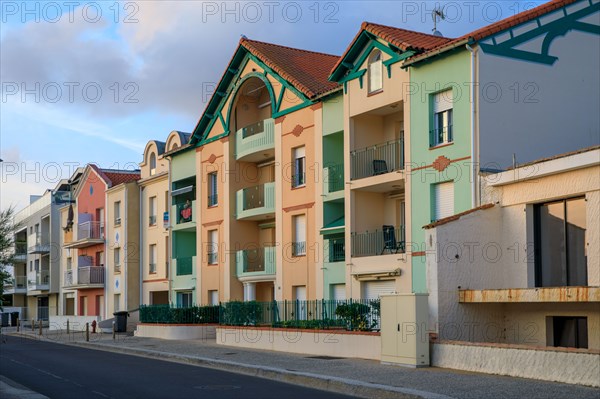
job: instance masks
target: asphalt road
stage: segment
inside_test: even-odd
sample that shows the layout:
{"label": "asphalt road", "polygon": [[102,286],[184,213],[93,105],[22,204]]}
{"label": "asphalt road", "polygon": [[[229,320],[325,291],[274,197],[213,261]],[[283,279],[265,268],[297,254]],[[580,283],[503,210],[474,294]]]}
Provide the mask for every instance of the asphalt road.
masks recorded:
{"label": "asphalt road", "polygon": [[90,399],[113,398],[208,398],[215,399],[238,398],[283,398],[288,399],[351,398],[346,396],[248,376],[201,367],[69,346],[9,336],[6,343],[0,343],[0,374],[32,390],[52,398],[86,398]]}

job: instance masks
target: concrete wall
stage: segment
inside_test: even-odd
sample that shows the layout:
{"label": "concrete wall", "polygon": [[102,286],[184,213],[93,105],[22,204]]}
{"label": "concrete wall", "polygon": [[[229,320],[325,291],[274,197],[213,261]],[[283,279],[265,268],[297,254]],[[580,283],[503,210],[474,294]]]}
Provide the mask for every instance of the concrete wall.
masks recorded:
{"label": "concrete wall", "polygon": [[436,343],[432,345],[432,366],[456,369],[475,372],[505,375],[517,377],[584,385],[595,387],[600,387],[600,381],[597,377],[600,373],[600,354],[565,350],[552,350],[536,348],[521,348],[513,346],[506,346],[459,343]]}
{"label": "concrete wall", "polygon": [[157,338],[171,340],[214,340],[216,336],[216,326],[212,325],[180,325],[158,324],[146,324],[142,323],[138,324],[134,336],[150,338]]}
{"label": "concrete wall", "polygon": [[216,327],[216,342],[220,345],[239,347],[261,350],[268,350],[319,356],[329,356],[377,360],[381,359],[381,336],[377,333],[347,332],[343,331],[280,329],[262,328],[228,327]]}
{"label": "concrete wall", "polygon": [[98,316],[50,316],[49,325],[49,330],[66,330],[67,326],[67,321],[69,321],[69,327],[70,331],[77,332],[85,331],[85,324],[90,322],[90,327],[93,321],[99,322],[102,319]]}

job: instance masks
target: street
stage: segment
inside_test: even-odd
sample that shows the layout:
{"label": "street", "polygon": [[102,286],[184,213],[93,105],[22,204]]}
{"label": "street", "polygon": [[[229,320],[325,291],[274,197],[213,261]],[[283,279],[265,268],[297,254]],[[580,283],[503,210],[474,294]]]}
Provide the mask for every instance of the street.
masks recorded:
{"label": "street", "polygon": [[207,397],[223,399],[230,398],[312,398],[350,398],[346,396],[253,377],[205,368],[139,357],[73,347],[11,336],[5,336],[7,342],[0,344],[0,374],[34,391],[52,398],[199,398]]}

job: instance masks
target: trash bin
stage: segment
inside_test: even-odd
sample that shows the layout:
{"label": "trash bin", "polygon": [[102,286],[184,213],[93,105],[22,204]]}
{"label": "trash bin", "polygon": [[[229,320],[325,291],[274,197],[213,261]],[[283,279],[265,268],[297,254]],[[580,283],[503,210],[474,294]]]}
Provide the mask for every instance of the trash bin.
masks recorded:
{"label": "trash bin", "polygon": [[127,318],[129,317],[129,313],[126,311],[119,311],[112,314],[115,316],[115,331],[118,332],[126,332],[127,322]]}
{"label": "trash bin", "polygon": [[10,313],[11,326],[15,326],[17,325],[17,321],[19,317],[19,312],[14,312]]}
{"label": "trash bin", "polygon": [[1,326],[4,327],[8,327],[9,325],[9,313],[1,313]]}

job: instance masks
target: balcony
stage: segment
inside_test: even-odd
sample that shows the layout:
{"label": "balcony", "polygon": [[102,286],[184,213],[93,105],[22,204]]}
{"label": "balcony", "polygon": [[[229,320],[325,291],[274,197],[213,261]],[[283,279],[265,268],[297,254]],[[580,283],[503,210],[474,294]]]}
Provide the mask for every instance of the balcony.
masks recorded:
{"label": "balcony", "polygon": [[344,170],[343,163],[339,165],[331,165],[323,169],[323,181],[324,179],[323,195],[325,196],[325,200],[337,199],[338,198],[343,198],[344,194]]}
{"label": "balcony", "polygon": [[195,229],[196,221],[195,208],[196,210],[196,201],[194,201],[172,205],[173,224],[172,228],[176,230]]}
{"label": "balcony", "polygon": [[16,242],[15,243],[15,251],[14,260],[17,262],[26,262],[27,258],[27,242],[25,241],[18,241]]}
{"label": "balcony", "polygon": [[80,289],[87,288],[100,288],[104,287],[105,277],[105,270],[104,266],[86,266],[84,267],[80,267],[76,269],[72,269],[65,272],[64,277],[64,286],[67,287]]}
{"label": "balcony", "polygon": [[324,263],[345,262],[345,238],[341,237],[337,238],[324,239]]}
{"label": "balcony", "polygon": [[93,221],[89,221],[78,224],[77,229],[77,241],[71,242],[65,242],[65,248],[83,248],[95,245],[104,243],[104,224],[101,222]]}
{"label": "balcony", "polygon": [[266,217],[274,217],[275,209],[275,182],[270,182],[264,184],[239,190],[236,194],[236,212],[238,220],[256,220],[263,219]]}
{"label": "balcony", "polygon": [[275,247],[265,247],[260,249],[253,249],[237,251],[236,256],[236,275],[240,281],[256,280],[274,280],[276,272],[276,254]]}
{"label": "balcony", "polygon": [[466,290],[459,290],[459,302],[462,303],[577,303],[600,302],[600,287],[575,286],[566,286],[564,287],[532,288],[500,289]]}
{"label": "balcony", "polygon": [[50,243],[46,242],[43,242],[41,232],[37,232],[30,236],[30,241],[28,241],[32,244],[28,247],[28,254],[46,254],[50,252]]}
{"label": "balcony", "polygon": [[9,278],[4,288],[4,294],[17,294],[26,293],[27,289],[27,276],[17,276]]}
{"label": "balcony", "polygon": [[265,159],[264,153],[274,156],[274,119],[270,118],[245,127],[236,132],[235,152],[236,160],[250,162],[257,162]]}
{"label": "balcony", "polygon": [[404,146],[403,139],[398,139],[357,150],[351,151],[350,157],[351,165],[351,180],[356,180],[400,171],[404,170]]}
{"label": "balcony", "polygon": [[181,257],[173,259],[174,267],[175,265],[176,276],[185,276],[193,274],[193,266],[195,262],[195,257]]}
{"label": "balcony", "polygon": [[405,253],[405,241],[404,226],[397,227],[391,226],[383,226],[382,230],[376,230],[371,232],[355,233],[351,233],[351,241],[352,247],[351,256],[355,258],[359,257],[376,256],[387,254]]}
{"label": "balcony", "polygon": [[49,270],[42,270],[30,275],[27,282],[27,289],[30,291],[40,291],[49,290],[49,286],[50,278]]}

